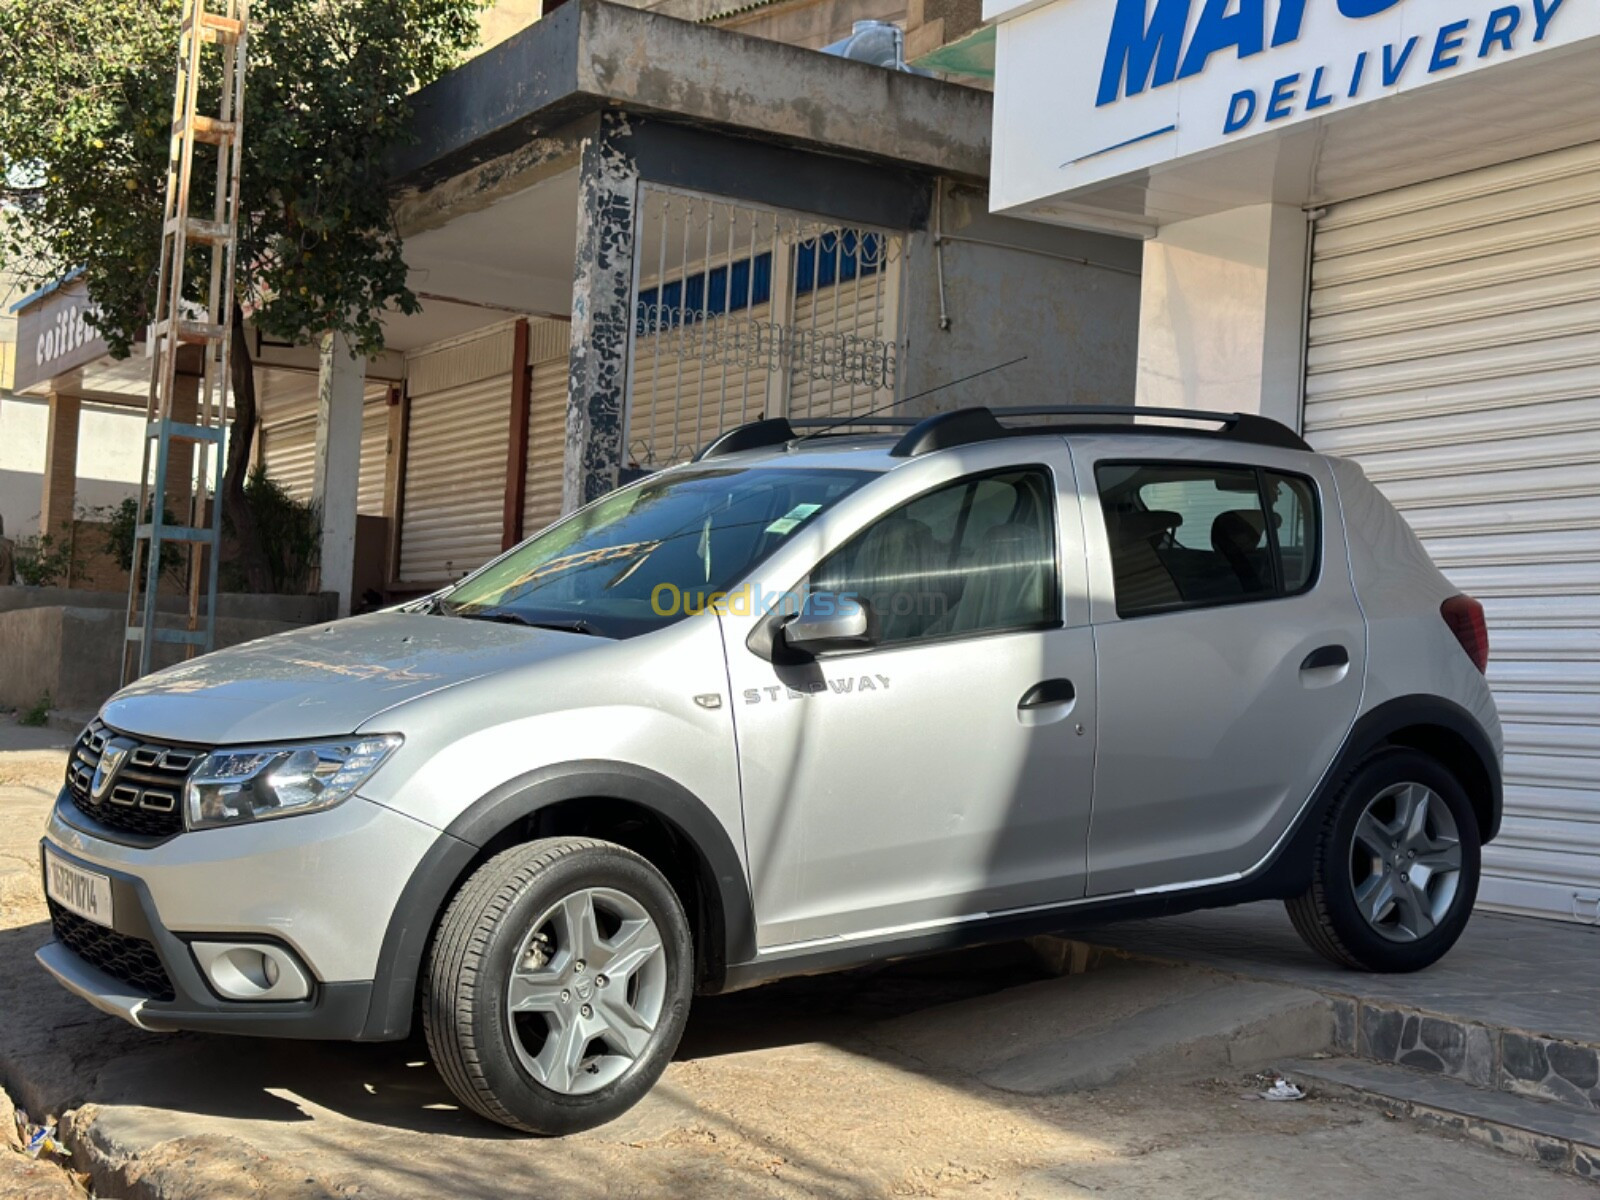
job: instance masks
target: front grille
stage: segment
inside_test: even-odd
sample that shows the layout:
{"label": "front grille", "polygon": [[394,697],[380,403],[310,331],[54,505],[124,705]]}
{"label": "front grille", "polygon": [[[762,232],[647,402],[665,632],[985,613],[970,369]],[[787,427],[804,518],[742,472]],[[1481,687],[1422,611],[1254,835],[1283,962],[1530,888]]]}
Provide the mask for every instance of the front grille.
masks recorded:
{"label": "front grille", "polygon": [[55,939],[93,966],[122,983],[155,1000],[170,1001],[176,997],[173,986],[152,944],[146,940],[118,933],[83,918],[50,901],[49,908]]}
{"label": "front grille", "polygon": [[[189,772],[204,754],[202,750],[153,744],[122,736],[96,720],[85,730],[74,747],[66,772],[66,786],[76,808],[109,828],[146,836],[166,837],[183,830],[182,801],[184,785]],[[121,758],[109,780],[102,780],[103,795],[97,800],[94,793],[95,776],[109,748]]]}

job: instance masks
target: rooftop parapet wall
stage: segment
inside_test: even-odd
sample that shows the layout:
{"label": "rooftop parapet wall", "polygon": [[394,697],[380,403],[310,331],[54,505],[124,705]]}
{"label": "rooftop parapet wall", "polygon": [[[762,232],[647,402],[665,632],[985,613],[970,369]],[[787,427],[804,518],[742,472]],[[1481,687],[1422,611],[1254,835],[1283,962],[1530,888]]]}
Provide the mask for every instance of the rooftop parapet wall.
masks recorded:
{"label": "rooftop parapet wall", "polygon": [[414,127],[418,141],[394,158],[394,174],[401,182],[426,188],[512,151],[598,109],[618,107],[849,156],[909,166],[974,180],[988,176],[992,98],[985,91],[910,75],[596,0],[574,0],[527,29],[470,61],[419,93]]}

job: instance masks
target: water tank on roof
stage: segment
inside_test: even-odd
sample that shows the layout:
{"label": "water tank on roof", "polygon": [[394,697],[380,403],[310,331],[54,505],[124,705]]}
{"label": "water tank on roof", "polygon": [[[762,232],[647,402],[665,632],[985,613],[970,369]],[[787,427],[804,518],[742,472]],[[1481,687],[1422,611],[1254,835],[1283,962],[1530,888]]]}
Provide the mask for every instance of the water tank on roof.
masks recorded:
{"label": "water tank on roof", "polygon": [[904,54],[904,34],[901,28],[893,23],[876,20],[863,20],[854,22],[852,36],[822,48],[823,52],[892,70],[923,75],[906,64]]}

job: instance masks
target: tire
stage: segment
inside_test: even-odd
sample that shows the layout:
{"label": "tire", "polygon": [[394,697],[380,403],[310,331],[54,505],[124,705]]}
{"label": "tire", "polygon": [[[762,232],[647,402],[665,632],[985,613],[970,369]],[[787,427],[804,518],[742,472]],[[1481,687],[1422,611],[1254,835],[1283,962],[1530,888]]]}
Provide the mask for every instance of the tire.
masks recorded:
{"label": "tire", "polygon": [[[1308,945],[1338,965],[1387,973],[1411,972],[1433,964],[1455,944],[1469,919],[1478,888],[1481,862],[1479,826],[1467,796],[1459,781],[1438,761],[1418,751],[1390,747],[1366,759],[1347,776],[1327,813],[1316,845],[1311,886],[1301,895],[1285,902],[1294,927]],[[1415,884],[1419,861],[1428,872],[1425,883]]]}
{"label": "tire", "polygon": [[[423,1024],[431,1056],[446,1084],[463,1104],[492,1121],[526,1132],[551,1136],[577,1132],[612,1120],[643,1098],[669,1063],[685,1026],[692,994],[692,948],[687,920],[672,887],[648,861],[619,845],[591,839],[546,839],[511,848],[490,860],[469,877],[451,901],[434,936],[422,990]],[[513,993],[522,1011],[510,1010]]]}

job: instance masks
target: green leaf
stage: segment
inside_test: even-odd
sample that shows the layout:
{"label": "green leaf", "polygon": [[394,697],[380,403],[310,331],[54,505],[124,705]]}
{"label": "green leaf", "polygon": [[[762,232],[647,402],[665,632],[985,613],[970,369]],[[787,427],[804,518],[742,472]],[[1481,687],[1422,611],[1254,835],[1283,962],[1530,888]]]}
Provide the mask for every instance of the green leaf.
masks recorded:
{"label": "green leaf", "polygon": [[[383,310],[414,311],[401,244],[393,225],[384,162],[388,152],[408,139],[411,94],[453,66],[476,41],[479,0],[254,0],[246,86],[237,295],[255,310],[254,321],[269,336],[304,342],[336,329],[367,353],[381,348]],[[157,283],[170,119],[178,58],[179,0],[0,0],[0,214],[6,217],[0,264],[32,284],[46,283],[80,266],[99,316],[95,323],[115,354],[125,355],[150,317]],[[214,203],[215,148],[199,146],[196,150],[191,212],[206,214]],[[220,56],[207,48],[201,80],[202,111],[220,111]],[[197,254],[188,276],[192,298],[201,299],[206,260]]]}

